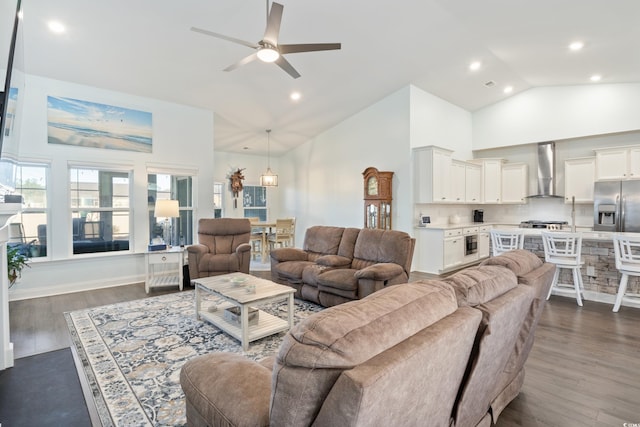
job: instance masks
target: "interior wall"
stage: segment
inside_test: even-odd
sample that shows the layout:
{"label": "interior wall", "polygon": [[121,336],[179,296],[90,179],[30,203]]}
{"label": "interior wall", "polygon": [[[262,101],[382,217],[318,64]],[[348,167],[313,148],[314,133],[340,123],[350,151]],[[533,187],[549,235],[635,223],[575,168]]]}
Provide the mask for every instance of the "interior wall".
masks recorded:
{"label": "interior wall", "polygon": [[477,150],[530,143],[561,140],[582,137],[640,130],[640,83],[628,83],[626,84],[601,84],[574,86],[533,88],[473,113],[473,149]]}
{"label": "interior wall", "polygon": [[409,117],[409,87],[407,86],[349,118],[288,153],[280,159],[281,168],[291,177],[280,186],[281,207],[283,211],[294,213],[296,219],[297,246],[302,245],[304,231],[312,225],[327,225],[362,228],[364,224],[364,192],[362,172],[371,165],[381,171],[393,171],[393,211],[392,220],[393,228],[411,233],[411,189]]}
{"label": "interior wall", "polygon": [[428,146],[433,145],[448,149],[453,151],[453,158],[463,160],[472,159],[472,118],[471,113],[438,97],[413,86],[410,86],[410,138],[411,148],[422,146]]}
{"label": "interior wall", "polygon": [[[45,260],[33,260],[23,274],[19,283],[12,288],[10,299],[16,299],[48,295],[144,281],[145,267],[144,253],[148,244],[147,166],[193,170],[195,174],[194,218],[212,216],[214,150],[213,145],[213,113],[209,111],[56,80],[27,75],[25,85],[25,100],[19,151],[21,159],[42,160],[50,163],[49,196],[49,258]],[[72,256],[71,221],[69,213],[68,162],[102,165],[118,165],[133,170],[132,202],[132,253],[113,253]],[[47,144],[47,95],[58,96],[147,111],[153,114],[153,153],[147,153]]]}

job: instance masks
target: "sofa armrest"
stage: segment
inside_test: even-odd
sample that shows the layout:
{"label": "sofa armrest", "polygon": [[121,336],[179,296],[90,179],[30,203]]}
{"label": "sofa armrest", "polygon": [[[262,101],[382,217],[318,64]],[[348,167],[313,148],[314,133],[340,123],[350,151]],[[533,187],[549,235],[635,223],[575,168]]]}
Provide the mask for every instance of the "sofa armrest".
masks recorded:
{"label": "sofa armrest", "polygon": [[180,371],[180,383],[188,402],[209,425],[214,426],[226,425],[243,426],[269,426],[269,411],[271,392],[271,371],[265,367],[241,355],[228,353],[216,353],[197,357],[188,361]]}
{"label": "sofa armrest", "polygon": [[201,244],[195,244],[187,246],[187,250],[189,254],[194,254],[199,257],[201,255],[205,254],[209,252],[209,248],[205,245]]}
{"label": "sofa armrest", "polygon": [[279,248],[270,251],[271,260],[272,259],[279,262],[292,261],[304,261],[308,260],[308,253],[300,249],[296,248]]}
{"label": "sofa armrest", "polygon": [[403,267],[397,264],[393,263],[378,263],[369,266],[363,269],[359,270],[355,273],[355,277],[359,279],[369,279],[379,281],[385,281],[390,280],[397,276],[401,275],[404,271]]}
{"label": "sofa armrest", "polygon": [[351,265],[352,259],[345,257],[337,255],[325,255],[316,259],[316,263],[320,265],[339,268],[342,267],[347,267]]}
{"label": "sofa armrest", "polygon": [[251,245],[248,243],[241,243],[236,249],[236,253],[239,254],[243,252],[246,252],[251,250]]}

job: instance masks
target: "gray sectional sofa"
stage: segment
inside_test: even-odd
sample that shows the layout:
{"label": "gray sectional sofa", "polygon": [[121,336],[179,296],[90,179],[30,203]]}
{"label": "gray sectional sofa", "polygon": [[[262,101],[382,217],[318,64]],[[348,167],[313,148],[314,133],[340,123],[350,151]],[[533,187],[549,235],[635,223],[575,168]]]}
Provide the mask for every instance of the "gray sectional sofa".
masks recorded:
{"label": "gray sectional sofa", "polygon": [[280,248],[271,251],[271,273],[273,281],[296,288],[296,297],[311,301],[327,307],[363,298],[390,285],[404,283],[408,281],[415,244],[415,240],[405,232],[385,230],[349,228],[326,226],[313,226],[306,231],[302,249],[294,248]]}
{"label": "gray sectional sofa", "polygon": [[523,384],[524,365],[532,345],[535,331],[555,269],[555,265],[544,263],[529,251],[519,250],[486,260],[483,265],[466,269],[445,279],[421,281],[385,288],[362,299],[328,308],[307,318],[288,332],[276,356],[256,363],[236,354],[218,353],[198,357],[187,362],[181,372],[181,384],[186,396],[187,419],[190,426],[370,426],[374,425],[487,427],[496,421],[504,407],[517,396]]}

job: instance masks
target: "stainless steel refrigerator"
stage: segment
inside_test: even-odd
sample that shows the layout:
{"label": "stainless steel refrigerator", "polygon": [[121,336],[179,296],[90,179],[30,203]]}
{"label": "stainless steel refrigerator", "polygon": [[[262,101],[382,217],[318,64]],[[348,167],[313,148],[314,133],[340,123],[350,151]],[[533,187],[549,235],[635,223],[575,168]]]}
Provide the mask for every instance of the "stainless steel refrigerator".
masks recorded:
{"label": "stainless steel refrigerator", "polygon": [[622,232],[640,232],[640,180],[632,180],[628,181],[607,181],[594,183],[594,230],[599,231]]}

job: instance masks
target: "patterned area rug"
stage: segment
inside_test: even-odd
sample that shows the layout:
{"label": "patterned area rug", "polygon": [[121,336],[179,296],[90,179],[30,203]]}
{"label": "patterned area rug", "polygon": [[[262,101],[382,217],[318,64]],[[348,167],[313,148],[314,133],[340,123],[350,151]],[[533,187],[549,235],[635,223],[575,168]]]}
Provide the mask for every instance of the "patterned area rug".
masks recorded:
{"label": "patterned area rug", "polygon": [[[194,291],[185,291],[150,298],[65,313],[69,330],[89,383],[103,426],[182,426],[186,424],[184,396],[179,383],[180,369],[186,361],[198,355],[218,351],[239,353],[255,360],[274,354],[277,350],[285,333],[281,333],[252,342],[246,352],[242,351],[239,342],[207,322],[195,320]],[[295,300],[295,323],[320,310],[321,307],[312,303]],[[263,310],[286,319],[286,302],[261,307]],[[215,299],[211,297],[203,302],[203,307],[215,304]]]}

